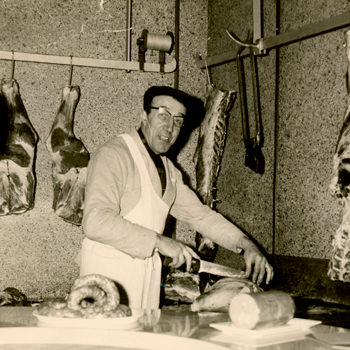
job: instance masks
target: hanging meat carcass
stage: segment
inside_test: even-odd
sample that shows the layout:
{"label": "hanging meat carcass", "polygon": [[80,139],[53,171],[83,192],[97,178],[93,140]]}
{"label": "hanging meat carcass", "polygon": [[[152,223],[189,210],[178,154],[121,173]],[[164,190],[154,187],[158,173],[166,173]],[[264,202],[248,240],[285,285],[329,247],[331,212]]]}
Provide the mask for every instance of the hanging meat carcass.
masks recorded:
{"label": "hanging meat carcass", "polygon": [[[220,168],[226,138],[227,124],[228,116],[236,98],[236,91],[221,90],[215,87],[210,84],[207,93],[205,105],[205,115],[200,127],[198,142],[195,153],[196,185],[196,190],[202,201],[210,207],[214,208],[216,197],[216,182]],[[210,240],[196,233],[196,243],[198,251],[202,258],[208,261],[213,261],[215,257],[217,246]]]}
{"label": "hanging meat carcass", "polygon": [[19,214],[33,208],[36,182],[34,171],[34,164],[36,152],[36,147],[39,137],[29,119],[19,91],[19,86],[16,80],[6,81],[1,81],[0,104],[0,215]]}
{"label": "hanging meat carcass", "polygon": [[333,172],[330,187],[332,191],[333,195],[341,199],[343,206],[343,216],[341,224],[332,239],[332,252],[329,264],[328,275],[332,280],[338,280],[346,282],[350,282],[350,30],[346,32],[347,42],[347,54],[349,62],[346,77],[346,81],[348,97],[348,107],[345,116],[344,122],[341,130],[333,160]]}
{"label": "hanging meat carcass", "polygon": [[89,153],[81,141],[75,137],[73,130],[74,115],[80,96],[80,88],[77,86],[65,86],[62,91],[62,98],[60,106],[48,137],[46,141],[46,145],[52,157],[52,174],[54,189],[53,208],[58,216],[62,217],[66,221],[76,225],[81,225],[83,211],[84,195],[86,180],[86,175],[87,167],[90,157]]}

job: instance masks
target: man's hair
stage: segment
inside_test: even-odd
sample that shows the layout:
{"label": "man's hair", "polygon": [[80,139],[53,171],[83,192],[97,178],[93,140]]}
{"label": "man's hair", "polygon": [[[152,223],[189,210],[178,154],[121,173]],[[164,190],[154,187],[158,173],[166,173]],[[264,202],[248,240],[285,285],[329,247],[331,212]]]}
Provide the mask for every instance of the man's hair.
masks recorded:
{"label": "man's hair", "polygon": [[170,96],[174,98],[176,100],[184,105],[187,111],[188,111],[190,105],[191,97],[190,95],[180,90],[167,86],[152,86],[145,92],[144,97],[143,104],[144,110],[148,113],[150,109],[150,107],[154,97],[159,96]]}

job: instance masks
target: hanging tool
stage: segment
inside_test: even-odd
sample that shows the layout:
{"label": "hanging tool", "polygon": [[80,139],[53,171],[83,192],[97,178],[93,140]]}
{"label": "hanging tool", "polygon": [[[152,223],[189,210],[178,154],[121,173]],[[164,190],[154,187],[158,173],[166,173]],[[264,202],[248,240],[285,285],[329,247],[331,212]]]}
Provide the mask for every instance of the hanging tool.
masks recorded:
{"label": "hanging tool", "polygon": [[[240,102],[242,121],[243,138],[246,150],[245,161],[245,165],[255,172],[261,174],[264,172],[265,164],[265,160],[261,150],[263,143],[263,133],[260,104],[259,87],[257,67],[256,58],[254,54],[254,44],[246,44],[240,46],[237,52],[236,58],[238,79]],[[247,45],[249,48],[250,66],[251,72],[254,108],[255,126],[255,135],[250,138],[250,132],[248,111],[245,76],[244,63],[241,54]],[[250,38],[252,34],[248,33],[248,38]]]}

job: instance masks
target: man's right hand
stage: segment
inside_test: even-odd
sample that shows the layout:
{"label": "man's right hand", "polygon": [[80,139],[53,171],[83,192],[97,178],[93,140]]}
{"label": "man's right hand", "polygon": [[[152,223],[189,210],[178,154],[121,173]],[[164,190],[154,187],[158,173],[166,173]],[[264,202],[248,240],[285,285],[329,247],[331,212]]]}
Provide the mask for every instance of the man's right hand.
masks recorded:
{"label": "man's right hand", "polygon": [[192,258],[200,259],[198,255],[194,252],[192,248],[181,242],[167,237],[165,236],[159,235],[155,246],[162,255],[172,258],[172,262],[168,265],[175,268],[177,268],[186,263],[186,271],[189,271],[191,267]]}

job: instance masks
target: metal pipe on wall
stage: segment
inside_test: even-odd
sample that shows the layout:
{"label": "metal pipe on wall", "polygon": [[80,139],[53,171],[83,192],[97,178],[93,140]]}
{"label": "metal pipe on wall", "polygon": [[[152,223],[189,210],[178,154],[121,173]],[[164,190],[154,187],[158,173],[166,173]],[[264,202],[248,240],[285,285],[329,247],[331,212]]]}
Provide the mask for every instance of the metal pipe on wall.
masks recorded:
{"label": "metal pipe on wall", "polygon": [[[132,11],[132,0],[126,0],[126,61],[131,61],[131,33]],[[130,70],[127,70],[127,72],[130,72]]]}
{"label": "metal pipe on wall", "polygon": [[178,64],[178,66],[174,74],[174,88],[178,89],[179,87],[179,44],[180,16],[180,0],[175,0],[175,35],[174,39],[175,43],[174,42],[175,48],[174,46],[175,52],[175,59]]}
{"label": "metal pipe on wall", "polygon": [[255,43],[255,42],[263,37],[262,14],[262,0],[253,0],[253,43]]}
{"label": "metal pipe on wall", "polygon": [[[280,70],[279,66],[280,56],[280,48],[276,46],[275,55],[275,92],[274,125],[274,153],[273,176],[273,183],[272,216],[272,255],[275,255],[276,248],[277,222],[277,201],[278,179],[277,172],[278,174],[279,152],[278,154],[279,146],[279,82],[279,78]],[[276,36],[278,36],[280,32],[280,0],[275,0],[275,7],[276,15],[275,19],[276,29]]]}

